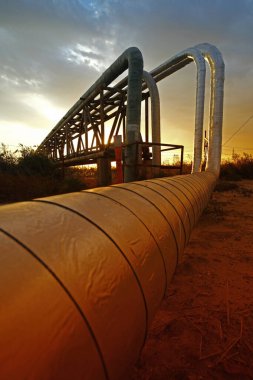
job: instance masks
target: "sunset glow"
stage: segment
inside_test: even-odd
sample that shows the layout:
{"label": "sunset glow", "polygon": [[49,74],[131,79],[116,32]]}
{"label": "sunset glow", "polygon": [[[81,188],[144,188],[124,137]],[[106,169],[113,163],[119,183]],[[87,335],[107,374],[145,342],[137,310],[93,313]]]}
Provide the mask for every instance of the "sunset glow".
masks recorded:
{"label": "sunset glow", "polygon": [[[36,3],[24,0],[0,5],[0,17],[1,23],[0,34],[1,56],[0,79],[0,102],[1,106],[0,125],[1,137],[0,141],[8,145],[32,145],[39,144],[57,122],[113,61],[129,46],[138,46],[144,55],[144,69],[150,70],[180,51],[201,42],[208,42],[217,46],[222,53],[226,67],[223,134],[223,142],[227,141],[235,132],[234,136],[223,148],[223,157],[231,157],[232,153],[253,153],[253,119],[240,128],[253,113],[252,108],[253,86],[252,63],[253,1],[217,1],[212,3],[195,1],[189,2],[182,0],[175,2],[157,1],[106,1],[50,2]],[[162,142],[181,144],[185,145],[185,156],[192,154],[193,146],[196,77],[196,70],[193,63],[160,83]],[[205,129],[208,129],[209,95],[209,78],[207,80],[205,119]],[[222,17],[226,14],[226,24]]]}

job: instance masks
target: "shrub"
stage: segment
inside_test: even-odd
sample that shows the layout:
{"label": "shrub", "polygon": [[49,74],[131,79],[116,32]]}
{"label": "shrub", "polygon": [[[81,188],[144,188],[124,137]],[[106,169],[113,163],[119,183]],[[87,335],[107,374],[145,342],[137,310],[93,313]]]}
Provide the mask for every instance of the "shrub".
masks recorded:
{"label": "shrub", "polygon": [[84,175],[82,170],[74,168],[67,168],[64,175],[61,169],[56,166],[54,161],[43,155],[38,153],[31,148],[20,145],[20,149],[13,153],[3,144],[0,147],[0,180],[1,184],[0,191],[0,203],[30,200],[30,199],[81,190],[86,188],[84,181]]}
{"label": "shrub", "polygon": [[45,176],[49,176],[56,175],[59,170],[60,169],[57,169],[54,162],[50,159],[44,155],[35,151],[31,150],[30,152],[21,152],[23,153],[19,159],[18,158],[17,170],[20,172],[24,173],[26,175],[34,176],[38,175]]}
{"label": "shrub", "polygon": [[15,154],[17,151],[14,153],[11,152],[5,144],[1,143],[0,148],[0,172],[13,172],[17,163],[17,158],[15,155]]}
{"label": "shrub", "polygon": [[245,153],[244,152],[242,156],[236,155],[234,155],[232,161],[226,161],[222,163],[221,168],[220,174],[220,178],[228,180],[234,180],[234,181],[242,179],[253,179],[253,156],[249,154]]}

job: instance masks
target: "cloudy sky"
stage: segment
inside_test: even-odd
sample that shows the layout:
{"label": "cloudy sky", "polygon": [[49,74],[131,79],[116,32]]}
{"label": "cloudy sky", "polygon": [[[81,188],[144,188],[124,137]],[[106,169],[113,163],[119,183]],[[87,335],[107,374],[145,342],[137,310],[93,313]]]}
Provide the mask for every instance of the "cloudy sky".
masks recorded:
{"label": "cloudy sky", "polygon": [[[253,0],[9,0],[0,2],[0,141],[14,148],[20,143],[28,146],[39,144],[59,120],[75,102],[115,59],[129,46],[137,46],[143,52],[145,69],[149,71],[182,50],[202,42],[215,44],[222,53],[226,67],[223,138],[224,143],[253,115]],[[187,152],[191,153],[193,136],[196,71],[193,63],[158,84],[162,103],[162,142],[184,144]],[[238,153],[245,151],[253,154],[253,118],[224,146],[223,153],[231,155],[233,146]]]}

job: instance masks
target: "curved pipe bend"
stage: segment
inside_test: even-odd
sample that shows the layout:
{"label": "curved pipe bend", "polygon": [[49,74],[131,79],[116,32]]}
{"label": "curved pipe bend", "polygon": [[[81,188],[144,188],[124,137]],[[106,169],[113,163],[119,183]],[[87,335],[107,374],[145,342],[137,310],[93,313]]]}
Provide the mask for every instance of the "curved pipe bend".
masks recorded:
{"label": "curved pipe bend", "polygon": [[206,170],[209,171],[214,172],[217,177],[219,176],[221,156],[222,132],[223,110],[224,84],[225,74],[225,67],[222,55],[220,51],[215,46],[208,43],[204,43],[195,46],[195,48],[199,50],[203,56],[208,62],[210,67],[211,75],[211,89],[210,104],[209,127],[209,137],[208,156]]}
{"label": "curved pipe bend", "polygon": [[177,71],[186,65],[194,61],[197,69],[197,78],[196,97],[195,120],[194,147],[194,154],[192,172],[197,172],[201,171],[202,152],[203,132],[204,107],[205,95],[205,80],[206,72],[205,61],[200,51],[194,47],[182,51],[151,71],[149,72],[155,79],[159,80],[170,74],[170,69],[173,68],[173,72]]}
{"label": "curved pipe bend", "polygon": [[[150,94],[151,108],[151,115],[152,137],[152,142],[159,143],[161,142],[160,121],[160,100],[159,93],[156,82],[155,81],[151,74],[146,71],[143,71],[143,80],[145,83],[148,89]],[[158,146],[153,146],[153,164],[157,165],[161,165],[161,156],[160,147]]]}

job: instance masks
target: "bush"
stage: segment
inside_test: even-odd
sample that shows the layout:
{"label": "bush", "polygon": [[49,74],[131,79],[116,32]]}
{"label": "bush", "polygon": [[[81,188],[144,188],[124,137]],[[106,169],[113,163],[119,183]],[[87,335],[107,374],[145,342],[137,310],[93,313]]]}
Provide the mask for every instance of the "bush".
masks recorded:
{"label": "bush", "polygon": [[20,149],[13,153],[3,144],[0,145],[0,180],[1,184],[0,191],[0,203],[29,200],[35,198],[42,197],[69,192],[78,191],[86,188],[84,181],[84,175],[82,170],[74,168],[67,168],[64,175],[61,169],[56,166],[54,161],[43,155],[38,153],[31,148],[20,145]]}
{"label": "bush", "polygon": [[230,181],[238,181],[242,179],[241,175],[240,174],[239,169],[234,162],[226,162],[221,165],[220,174],[220,178],[223,179]]}
{"label": "bush", "polygon": [[53,161],[51,160],[47,157],[41,154],[32,151],[30,154],[27,154],[23,156],[18,160],[17,169],[20,172],[24,173],[25,175],[32,176],[50,176],[57,175],[57,172],[59,172],[59,169],[57,169]]}
{"label": "bush", "polygon": [[233,161],[226,161],[222,163],[221,168],[220,174],[220,178],[228,180],[232,180],[235,181],[243,179],[253,179],[253,156],[249,154],[245,153],[244,152],[242,156],[236,155],[235,154],[232,160]]}
{"label": "bush", "polygon": [[11,152],[5,144],[1,143],[0,148],[0,172],[9,172],[14,170],[17,163],[17,158],[15,155],[15,154],[17,151],[14,153]]}

